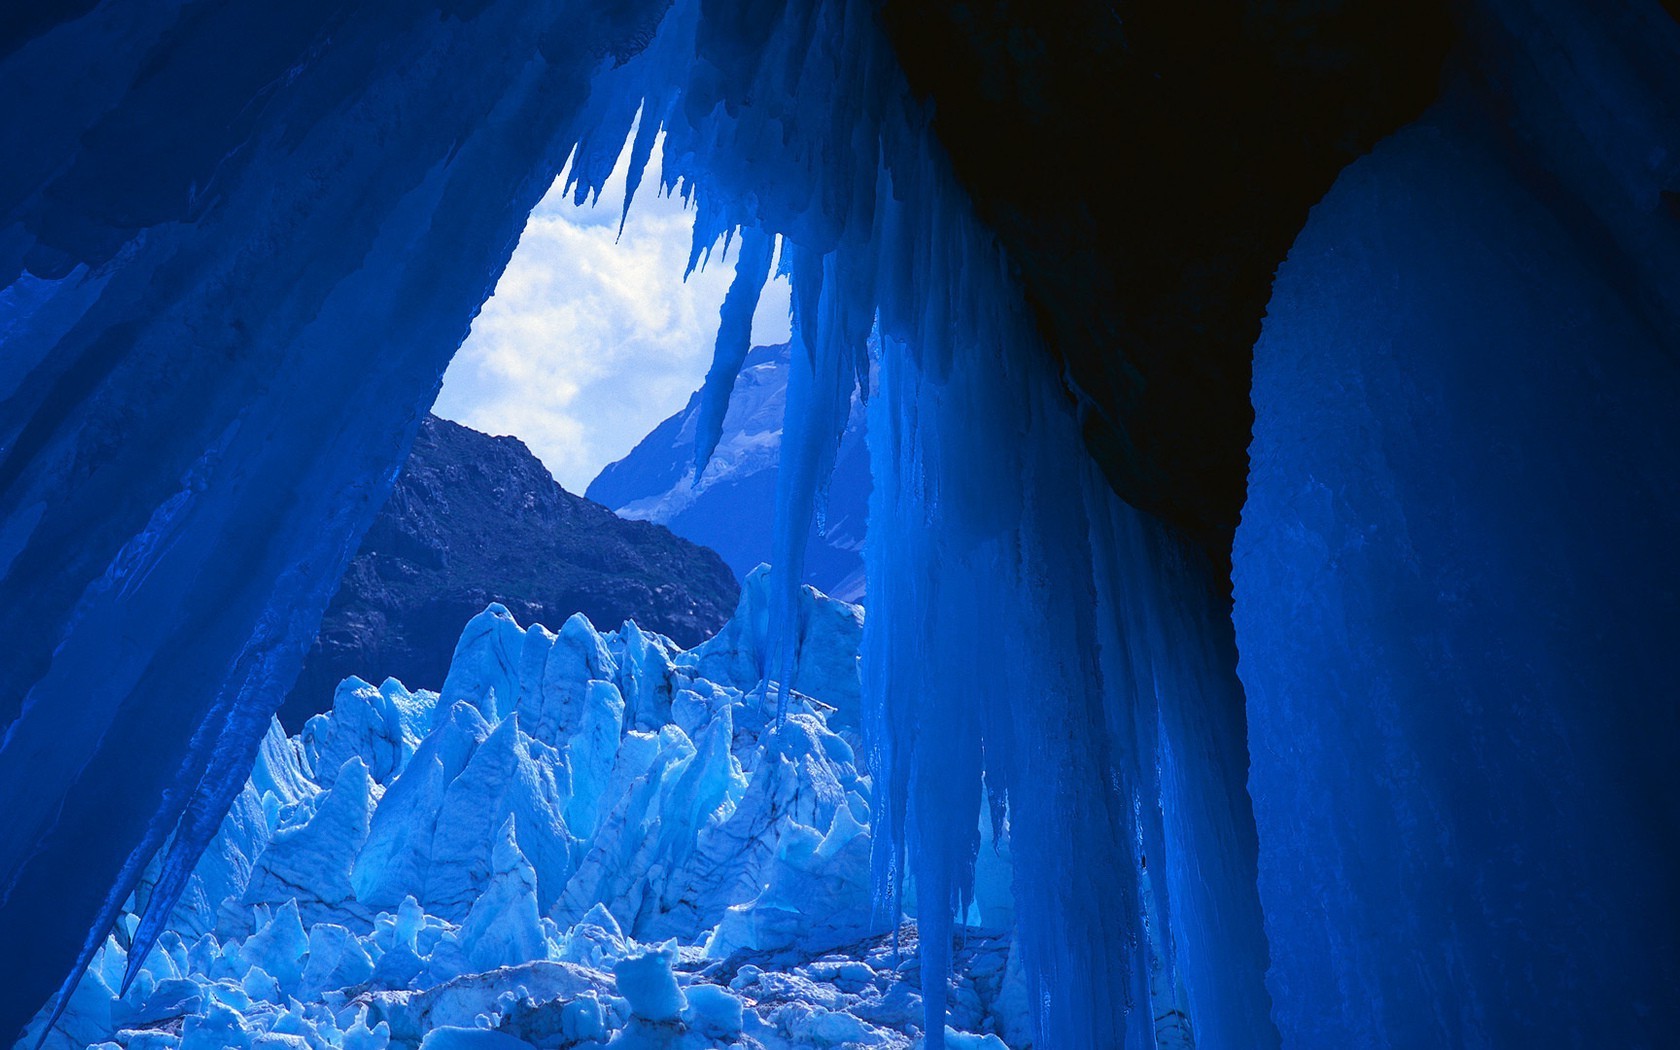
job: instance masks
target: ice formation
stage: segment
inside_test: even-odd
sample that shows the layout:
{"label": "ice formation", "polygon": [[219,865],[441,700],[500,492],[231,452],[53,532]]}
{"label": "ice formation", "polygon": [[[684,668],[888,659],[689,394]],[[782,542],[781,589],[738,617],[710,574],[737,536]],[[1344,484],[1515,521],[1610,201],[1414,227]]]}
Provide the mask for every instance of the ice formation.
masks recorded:
{"label": "ice formation", "polygon": [[[549,4],[444,0],[434,5],[75,5],[32,13],[0,67],[0,98],[73,82],[57,106],[19,107],[0,144],[0,274],[6,279],[0,429],[0,912],[0,1021],[11,1030],[97,957],[99,981],[121,981],[104,938],[145,878],[136,958],[195,900],[221,900],[253,860],[235,835],[219,875],[197,862],[227,820],[274,831],[274,857],[241,885],[274,890],[318,866],[322,843],[361,836],[363,804],[451,813],[425,855],[370,815],[357,859],[266,917],[246,998],[281,994],[326,912],[367,896],[389,915],[388,967],[473,966],[499,956],[433,959],[446,931],[397,893],[422,877],[435,918],[494,946],[536,946],[526,897],[573,894],[562,918],[631,890],[614,875],[647,860],[676,881],[700,845],[675,835],[590,868],[542,833],[559,820],[613,839],[612,815],[574,792],[612,774],[579,758],[571,786],[526,772],[612,696],[597,688],[525,695],[526,634],[492,616],[473,637],[499,654],[444,690],[428,733],[310,766],[315,791],[265,757],[272,798],[311,799],[302,826],[239,801],[273,708],[519,226],[568,155],[579,196],[598,191],[633,124],[631,192],[663,128],[662,186],[695,202],[694,259],[741,260],[700,411],[703,458],[743,359],[743,322],[777,236],[795,310],[770,588],[732,681],[789,683],[808,667],[800,564],[855,393],[866,399],[873,476],[859,728],[868,750],[872,921],[889,928],[915,884],[923,986],[945,990],[953,921],[987,895],[973,877],[986,832],[967,819],[984,804],[1011,832],[1016,959],[1034,1041],[1045,1048],[1494,1045],[1657,1044],[1680,1028],[1673,907],[1676,795],[1672,690],[1675,372],[1680,27],[1648,1],[1479,0],[1454,6],[1464,38],[1445,106],[1350,170],[1301,236],[1256,355],[1254,471],[1235,577],[1246,710],[1223,583],[1198,547],[1114,498],[1082,437],[1123,404],[1058,372],[1005,256],[958,186],[867,2]],[[658,638],[625,630],[622,657],[562,631],[552,650],[591,675],[612,658],[635,753],[694,780],[676,802],[730,797],[726,742],[661,675]],[[640,941],[617,1038],[646,1039],[676,1011],[696,1031],[735,1023],[726,993],[668,984]],[[960,1043],[961,995],[928,994],[918,1005],[930,1048]],[[791,747],[808,719],[800,692],[776,687],[753,710]],[[714,916],[723,902],[659,881],[657,921]],[[201,1043],[233,1045],[247,1016],[232,998],[205,1007]],[[428,1018],[509,988],[499,976],[414,1002]],[[821,1009],[794,1038],[844,1040],[856,1021]],[[552,1030],[595,1039],[608,1014],[578,1007]],[[773,915],[732,922],[724,909],[720,938],[774,936]],[[460,778],[506,789],[489,808],[449,795]],[[326,930],[320,957],[355,970],[349,938]],[[433,1046],[503,1045],[506,1033],[456,1031]],[[545,966],[542,977],[581,996],[591,981]],[[809,835],[787,863],[827,859]],[[825,786],[822,813],[853,809]]]}
{"label": "ice formation", "polygon": [[[120,826],[72,910],[46,920],[0,909],[56,968],[67,936],[82,938],[85,964],[160,845],[172,843],[137,942],[158,935],[195,859],[235,797],[268,719],[269,685],[288,680],[331,583],[389,480],[462,322],[503,262],[516,218],[569,149],[577,196],[598,192],[633,124],[632,193],[660,128],[666,133],[660,184],[695,201],[695,261],[734,244],[741,287],[725,304],[717,367],[701,398],[701,454],[725,412],[770,235],[793,284],[794,331],[780,462],[764,645],[747,654],[753,681],[791,682],[800,661],[803,556],[856,395],[867,398],[874,489],[868,540],[867,686],[858,716],[870,749],[873,909],[890,927],[914,881],[927,983],[942,989],[953,922],[979,901],[974,875],[983,834],[967,816],[985,804],[1014,830],[1013,914],[1035,1037],[1043,1047],[1152,1046],[1192,1031],[1203,1046],[1273,1046],[1252,817],[1244,790],[1243,705],[1213,571],[1189,545],[1119,502],[1085,460],[1078,401],[1057,375],[996,241],[972,212],[888,48],[870,4],[807,2],[771,12],[681,0],[659,16],[627,7],[556,34],[528,24],[518,4],[492,4],[447,32],[419,28],[402,40],[426,60],[401,76],[445,83],[444,63],[528,55],[521,80],[451,101],[490,116],[439,136],[381,93],[309,134],[408,143],[402,171],[340,172],[342,195],[299,172],[297,211],[331,215],[310,193],[348,206],[369,183],[414,186],[385,226],[362,212],[342,274],[315,257],[309,271],[331,296],[277,311],[261,301],[270,276],[151,289],[144,266],[122,270],[143,294],[182,304],[183,319],[142,333],[163,360],[198,310],[266,318],[248,382],[283,400],[217,400],[196,433],[153,422],[158,438],[136,444],[169,468],[131,466],[150,486],[127,517],[101,509],[110,542],[80,547],[114,554],[137,535],[91,606],[116,624],[133,615],[176,638],[154,679],[139,677],[161,640],[138,635],[111,686],[111,704],[135,692],[116,729],[95,731],[113,709],[61,702],[71,683],[38,683],[30,737],[110,741],[95,757],[110,767],[148,757],[121,816],[76,793],[65,829]],[[302,152],[279,134],[264,178],[239,179],[255,153],[239,152],[220,186],[252,216],[289,213],[271,185]],[[108,621],[79,614],[62,654],[107,643]],[[263,567],[218,539],[246,528],[274,539]],[[659,725],[670,698],[627,691],[627,719]],[[62,845],[17,870],[50,881],[79,851]],[[937,1050],[951,1002],[929,994],[922,1023]],[[334,28],[325,63],[358,55],[355,24]],[[75,331],[92,343],[115,322],[103,297]],[[213,688],[177,680],[186,667],[221,666],[245,654]],[[132,383],[109,388],[135,401],[156,371],[134,354]],[[181,607],[215,607],[217,629],[185,630]],[[503,239],[474,234],[477,257],[448,248],[485,222]],[[798,713],[797,696],[775,693],[777,718]],[[164,696],[172,719],[135,724]],[[62,315],[77,316],[79,285],[65,285]],[[223,287],[253,288],[251,303],[224,303]],[[517,702],[501,684],[487,722]],[[407,357],[365,352],[406,337]],[[359,382],[335,400],[340,371]],[[20,827],[19,850],[45,833]],[[301,425],[305,440],[268,436]],[[181,391],[217,388],[189,377]]]}
{"label": "ice formation", "polygon": [[[1662,189],[1680,184],[1680,69],[1672,60],[1680,27],[1655,11],[1627,14],[1615,35],[1579,16],[1525,27],[1504,45],[1536,58],[1498,104],[1461,82],[1422,120],[1350,168],[1316,210],[1279,274],[1264,334],[1255,351],[1255,435],[1249,493],[1236,548],[1236,622],[1250,713],[1253,790],[1277,1021],[1299,1046],[1662,1046],[1680,1030],[1679,784],[1672,752],[1680,727],[1670,658],[1680,626],[1680,567],[1672,532],[1680,513],[1680,377],[1674,365],[1680,321],[1680,225],[1661,213]],[[1589,149],[1557,119],[1576,106],[1593,145]],[[1520,148],[1493,129],[1505,121],[1525,130]],[[1567,53],[1567,75],[1545,62]],[[1638,77],[1664,86],[1643,96]],[[1578,203],[1560,215],[1559,194]]]}
{"label": "ice formation", "polygon": [[[809,590],[792,713],[780,724],[744,650],[765,643],[767,573],[753,573],[736,619],[715,639],[686,652],[631,623],[603,635],[579,614],[558,632],[520,626],[498,605],[466,625],[442,694],[346,679],[331,708],[290,739],[272,722],[251,775],[193,873],[155,948],[131,953],[151,871],[43,1045],[157,1050],[445,1048],[911,1046],[922,1021],[913,924],[895,937],[876,928],[871,895],[869,783],[856,754],[860,610]],[[1020,974],[1009,975],[1007,930],[965,933],[951,997],[954,1045],[1001,1046],[996,1031],[1026,1026]]]}

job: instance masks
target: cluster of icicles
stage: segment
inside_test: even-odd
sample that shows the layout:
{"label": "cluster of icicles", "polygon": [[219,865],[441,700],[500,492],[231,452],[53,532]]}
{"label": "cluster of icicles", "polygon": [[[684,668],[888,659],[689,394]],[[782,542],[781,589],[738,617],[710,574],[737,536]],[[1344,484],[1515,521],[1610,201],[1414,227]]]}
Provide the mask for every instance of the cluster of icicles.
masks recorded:
{"label": "cluster of icicles", "polygon": [[[1214,643],[1203,568],[1173,538],[1115,497],[1082,450],[1072,393],[1053,371],[993,236],[976,220],[865,3],[794,3],[756,45],[705,30],[698,1],[675,4],[644,53],[599,77],[569,174],[578,201],[598,191],[634,124],[626,212],[662,129],[664,191],[689,195],[696,210],[691,266],[734,240],[736,268],[703,397],[700,466],[715,446],[732,384],[749,347],[750,320],[780,241],[780,270],[792,279],[795,346],[778,489],[776,622],[789,624],[811,515],[821,523],[824,489],[854,390],[866,397],[874,487],[867,539],[866,722],[878,817],[874,871],[882,923],[895,919],[906,873],[913,874],[923,904],[920,917],[924,973],[947,971],[953,922],[970,893],[981,805],[1009,825],[1016,856],[1017,938],[1038,996],[1039,1046],[1158,1046],[1157,1023],[1186,1041],[1253,1046],[1271,1030],[1251,825],[1246,821],[1240,686]],[[926,980],[927,1032],[942,1032],[940,981]],[[766,678],[783,679],[789,643],[767,654]]]}
{"label": "cluster of icicles", "polygon": [[[1078,436],[1077,396],[1053,370],[994,237],[977,221],[883,37],[871,4],[796,0],[756,33],[707,26],[700,0],[678,0],[640,54],[597,71],[567,170],[578,202],[598,193],[629,140],[628,211],[662,132],[661,190],[684,195],[696,209],[690,268],[734,248],[735,277],[723,307],[697,447],[702,465],[717,443],[732,384],[749,348],[751,317],[774,265],[792,281],[795,343],[778,486],[776,624],[792,624],[806,532],[822,514],[824,490],[854,390],[866,397],[874,489],[867,532],[866,729],[878,819],[873,866],[882,927],[896,919],[907,874],[917,885],[929,1047],[940,1045],[951,940],[971,890],[981,808],[1010,826],[1018,904],[1016,937],[1038,1005],[1038,1047],[1190,1045],[1260,1045],[1271,1031],[1251,826],[1244,814],[1241,694],[1226,654],[1211,650],[1205,569],[1172,537],[1117,499],[1092,465]],[[793,630],[767,653],[765,679],[786,680]],[[149,919],[137,940],[143,949],[162,921]]]}

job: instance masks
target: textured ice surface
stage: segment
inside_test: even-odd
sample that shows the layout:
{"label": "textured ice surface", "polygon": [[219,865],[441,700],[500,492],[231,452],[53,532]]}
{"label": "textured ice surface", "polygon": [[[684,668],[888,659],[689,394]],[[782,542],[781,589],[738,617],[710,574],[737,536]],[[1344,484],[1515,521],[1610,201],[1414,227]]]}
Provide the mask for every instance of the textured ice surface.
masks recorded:
{"label": "textured ice surface", "polygon": [[[253,773],[198,866],[156,947],[142,960],[127,953],[153,870],[77,989],[46,1047],[255,1048],[761,1047],[824,1045],[909,1048],[921,1022],[915,926],[904,928],[898,956],[872,917],[869,781],[857,768],[858,609],[807,590],[801,685],[779,727],[747,651],[765,645],[766,572],[751,576],[735,625],[690,652],[628,624],[603,636],[579,615],[556,633],[520,626],[498,605],[466,625],[443,696],[347,679],[327,712],[290,739],[272,723]],[[965,1039],[1025,1032],[1023,1000],[1003,995],[1009,939],[996,929],[962,933],[952,1023]]]}
{"label": "textured ice surface", "polygon": [[1673,760],[1680,729],[1673,664],[1680,627],[1677,464],[1680,460],[1680,216],[1663,213],[1660,191],[1680,184],[1680,27],[1653,8],[1602,24],[1557,9],[1502,43],[1533,59],[1491,100],[1462,83],[1417,126],[1395,136],[1345,172],[1304,229],[1279,277],[1255,363],[1252,474],[1236,550],[1236,622],[1250,709],[1251,771],[1276,1017],[1291,1045],[1306,1047],[1652,1047],[1672,1045],[1680,1028],[1680,769]]}

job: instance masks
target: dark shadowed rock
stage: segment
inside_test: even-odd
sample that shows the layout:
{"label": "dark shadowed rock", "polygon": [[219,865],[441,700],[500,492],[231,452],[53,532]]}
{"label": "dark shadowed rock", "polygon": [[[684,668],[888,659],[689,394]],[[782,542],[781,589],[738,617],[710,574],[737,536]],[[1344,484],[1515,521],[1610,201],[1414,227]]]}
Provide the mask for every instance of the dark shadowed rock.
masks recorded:
{"label": "dark shadowed rock", "polygon": [[688,647],[710,636],[728,620],[740,593],[735,577],[717,554],[648,522],[621,519],[606,508],[564,490],[516,437],[491,437],[438,417],[427,417],[389,499],[343,578],[296,684],[281,709],[282,720],[291,728],[330,705],[335,684],[352,673],[375,682],[395,676],[411,688],[440,688],[461,626],[493,600],[506,605],[522,623],[541,623],[556,629],[573,613],[582,612],[605,630],[629,618]]}

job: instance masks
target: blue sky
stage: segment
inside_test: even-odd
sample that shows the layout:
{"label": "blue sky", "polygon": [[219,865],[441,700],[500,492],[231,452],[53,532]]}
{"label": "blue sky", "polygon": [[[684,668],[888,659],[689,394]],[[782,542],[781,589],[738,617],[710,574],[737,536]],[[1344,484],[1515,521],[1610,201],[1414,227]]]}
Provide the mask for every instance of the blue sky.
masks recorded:
{"label": "blue sky", "polygon": [[[625,182],[624,157],[607,182],[597,207],[574,207],[556,184],[534,211],[504,275],[449,368],[434,412],[489,434],[520,437],[568,490],[581,493],[602,467],[626,454],[648,431],[684,405],[709,368],[721,302],[733,273],[734,254],[682,280],[689,248],[692,216],[677,199],[655,197],[659,156],[656,151],[620,239],[617,229]],[[777,279],[767,288],[754,321],[755,345],[787,339],[789,296],[786,279]]]}

